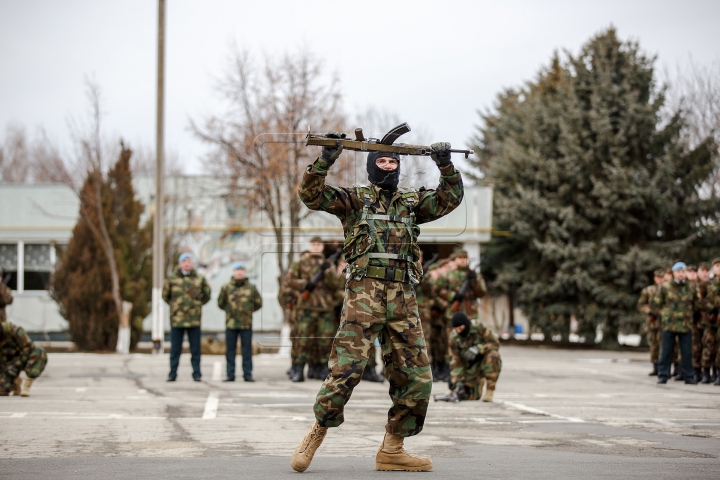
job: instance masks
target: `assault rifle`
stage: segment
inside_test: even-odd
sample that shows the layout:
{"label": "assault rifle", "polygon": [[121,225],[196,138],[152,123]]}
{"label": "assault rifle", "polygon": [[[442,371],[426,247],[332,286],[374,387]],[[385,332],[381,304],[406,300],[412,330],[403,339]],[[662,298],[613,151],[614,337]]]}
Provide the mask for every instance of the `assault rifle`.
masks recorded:
{"label": "assault rifle", "polygon": [[450,309],[454,312],[459,312],[462,301],[470,288],[470,272],[474,270],[468,265],[468,269],[467,276],[460,289],[453,298],[453,302]]}
{"label": "assault rifle", "polygon": [[321,265],[319,269],[313,276],[306,286],[304,290],[301,295],[304,300],[308,300],[312,292],[316,287],[319,282],[323,280],[325,271],[337,260],[342,251],[339,247],[329,258],[324,261]]}
{"label": "assault rifle", "polygon": [[431,265],[438,259],[439,255],[437,252],[433,254],[433,255],[428,261],[424,263],[423,268],[423,272],[426,272]]}
{"label": "assault rifle", "polygon": [[453,390],[450,394],[443,396],[434,395],[434,401],[436,402],[440,401],[442,402],[446,402],[459,403],[460,400],[458,394],[457,390]]}
{"label": "assault rifle", "polygon": [[[400,143],[394,144],[395,140],[411,130],[407,123],[403,123],[390,130],[382,139],[370,138],[365,138],[362,128],[355,128],[355,140],[347,139],[343,133],[340,139],[334,138],[329,138],[323,134],[315,134],[311,133],[309,127],[305,145],[324,146],[335,147],[339,141],[344,149],[355,151],[393,153],[401,155],[430,156],[432,152],[430,146],[414,145]],[[450,152],[455,153],[463,153],[467,159],[471,154],[475,154],[473,150],[451,149]]]}

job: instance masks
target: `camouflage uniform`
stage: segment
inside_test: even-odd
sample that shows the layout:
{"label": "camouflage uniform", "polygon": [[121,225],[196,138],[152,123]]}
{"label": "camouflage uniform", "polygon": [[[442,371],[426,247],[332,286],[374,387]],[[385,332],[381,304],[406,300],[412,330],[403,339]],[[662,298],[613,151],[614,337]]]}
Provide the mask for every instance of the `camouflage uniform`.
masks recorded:
{"label": "camouflage uniform", "polygon": [[683,376],[688,383],[694,376],[691,351],[692,346],[692,327],[694,312],[703,310],[702,301],[699,297],[695,284],[687,281],[681,282],[671,280],[662,284],[658,289],[651,302],[651,308],[660,313],[663,336],[658,372],[659,380],[668,378],[670,371],[671,356],[676,337],[679,343]]}
{"label": "camouflage uniform", "polygon": [[[454,387],[463,386],[467,396],[464,400],[480,400],[482,393],[482,379],[486,379],[488,391],[494,391],[502,368],[502,363],[499,351],[499,344],[498,337],[480,322],[471,326],[468,334],[464,336],[453,331],[450,340],[451,370],[451,381]],[[463,358],[463,354],[472,346],[476,346],[483,357],[471,362]]]}
{"label": "camouflage uniform", "polygon": [[[289,333],[291,345],[290,353],[291,365],[296,364],[299,353],[299,347],[297,325],[297,308],[295,308],[298,302],[299,294],[288,286],[288,271],[282,281],[278,296],[278,300],[285,313],[290,331]],[[291,264],[290,269],[292,269],[294,264]]]}
{"label": "camouflage uniform", "polygon": [[651,362],[656,365],[658,362],[662,340],[662,331],[658,317],[658,313],[652,310],[651,302],[653,297],[657,290],[658,286],[654,284],[646,287],[642,290],[637,305],[638,311],[642,314],[647,316],[647,334],[650,351]]}
{"label": "camouflage uniform", "polygon": [[8,305],[12,304],[13,300],[11,289],[4,284],[0,282],[0,323],[6,322],[7,318],[5,308]]}
{"label": "camouflage uniform", "polygon": [[2,322],[0,326],[0,395],[7,395],[12,388],[14,382],[21,371],[25,371],[28,378],[34,379],[40,376],[47,364],[47,356],[44,349],[34,345],[23,328],[8,322]]}
{"label": "camouflage uniform", "polygon": [[240,334],[243,363],[243,372],[246,379],[252,378],[252,313],[262,308],[262,299],[256,287],[246,278],[239,280],[233,278],[221,288],[217,302],[219,308],[226,312],[226,361],[227,377],[232,380],[235,376],[235,364],[238,334]]}
{"label": "camouflage uniform", "polygon": [[442,217],[458,206],[463,196],[461,176],[451,163],[440,168],[440,184],[436,190],[421,189],[417,191],[400,188],[391,193],[373,185],[342,188],[325,185],[329,165],[319,158],[305,173],[299,193],[302,200],[311,210],[320,210],[336,215],[342,223],[345,235],[344,252],[348,262],[346,292],[340,327],[334,340],[330,360],[331,372],[318,393],[314,410],[318,424],[322,427],[337,427],[345,421],[343,411],[367,364],[370,347],[379,335],[385,366],[385,376],[389,380],[392,405],[388,413],[387,432],[402,437],[418,434],[423,429],[432,380],[413,286],[422,280],[422,266],[419,262],[420,252],[417,242],[420,224]]}
{"label": "camouflage uniform", "polygon": [[[327,365],[329,358],[332,341],[336,331],[333,318],[336,291],[341,287],[342,279],[331,264],[325,271],[323,278],[316,286],[306,301],[299,295],[296,307],[298,314],[298,351],[297,364],[303,365],[309,362],[320,365]],[[287,285],[299,294],[303,292],[311,279],[318,271],[326,260],[322,253],[308,255],[292,265],[287,275]]]}
{"label": "camouflage uniform", "polygon": [[716,371],[720,368],[720,337],[720,332],[718,314],[720,307],[720,279],[715,276],[707,285],[706,309],[708,313],[707,317],[707,326],[705,330],[705,335],[703,339],[704,346],[702,358],[702,362],[703,368],[715,367]]}
{"label": "camouflage uniform", "polygon": [[170,376],[172,377],[176,375],[182,348],[183,337],[187,332],[191,353],[191,362],[193,369],[193,377],[197,378],[201,377],[200,366],[200,334],[202,306],[211,300],[211,289],[205,278],[194,269],[184,276],[179,266],[170,277],[166,279],[162,293],[162,299],[170,305],[171,341],[170,364]]}
{"label": "camouflage uniform", "polygon": [[[447,303],[446,315],[446,319],[450,318],[454,312],[451,309],[454,297],[458,293],[468,276],[469,267],[459,267],[438,278],[435,288],[438,296]],[[487,290],[484,280],[479,274],[477,280],[470,282],[470,287],[461,302],[458,311],[462,312],[470,319],[478,319],[478,306],[477,299],[482,298],[485,294]]]}

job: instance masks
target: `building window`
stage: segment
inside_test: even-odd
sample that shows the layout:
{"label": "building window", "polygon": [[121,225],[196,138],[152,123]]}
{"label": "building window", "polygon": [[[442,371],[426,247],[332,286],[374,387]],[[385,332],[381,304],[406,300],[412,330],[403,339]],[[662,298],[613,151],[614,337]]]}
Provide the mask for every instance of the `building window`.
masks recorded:
{"label": "building window", "polygon": [[2,270],[2,282],[6,284],[11,290],[17,290],[18,282],[18,244],[0,244],[0,267]]}
{"label": "building window", "polygon": [[43,290],[47,290],[49,287],[51,273],[53,269],[51,254],[51,246],[46,244],[24,244],[24,291]]}

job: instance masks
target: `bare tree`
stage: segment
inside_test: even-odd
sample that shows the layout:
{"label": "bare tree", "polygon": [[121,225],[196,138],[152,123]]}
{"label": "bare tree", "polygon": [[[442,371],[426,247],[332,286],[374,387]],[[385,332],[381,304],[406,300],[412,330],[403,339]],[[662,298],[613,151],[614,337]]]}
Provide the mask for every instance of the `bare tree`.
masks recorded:
{"label": "bare tree", "polygon": [[25,183],[29,177],[30,171],[30,155],[27,135],[25,129],[21,125],[15,124],[11,124],[6,127],[5,138],[3,144],[0,148],[0,182],[7,183]]}
{"label": "bare tree", "polygon": [[[279,59],[265,56],[261,65],[256,64],[248,53],[234,47],[231,54],[229,69],[217,85],[217,93],[228,103],[225,114],[206,117],[201,125],[191,120],[191,130],[201,139],[214,147],[206,165],[210,172],[229,177],[230,192],[251,209],[256,209],[272,227],[278,247],[278,266],[282,276],[295,257],[294,244],[298,234],[298,228],[310,213],[301,202],[297,193],[305,168],[319,152],[304,146],[304,133],[310,125],[314,131],[341,131],[345,120],[341,108],[341,97],[336,76],[326,76],[321,61],[307,51],[285,54]],[[347,170],[347,160],[340,160],[330,173],[334,176],[343,175]],[[287,252],[283,251],[285,243],[289,245]]]}

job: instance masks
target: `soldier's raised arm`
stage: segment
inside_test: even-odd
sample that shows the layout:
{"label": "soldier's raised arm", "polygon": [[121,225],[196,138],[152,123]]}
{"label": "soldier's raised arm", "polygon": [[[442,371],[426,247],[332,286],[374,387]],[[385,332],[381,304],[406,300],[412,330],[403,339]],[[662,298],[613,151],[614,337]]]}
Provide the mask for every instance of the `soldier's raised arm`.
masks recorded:
{"label": "soldier's raised arm", "polygon": [[432,157],[439,169],[441,174],[438,186],[435,190],[427,190],[419,192],[419,204],[416,210],[417,224],[429,222],[439,218],[453,211],[462,201],[464,194],[461,174],[455,168],[451,161],[450,148],[450,143],[442,142],[432,144]]}
{"label": "soldier's raised arm", "polygon": [[[321,210],[339,216],[345,216],[350,208],[350,197],[347,189],[328,185],[324,182],[328,172],[343,150],[339,142],[336,147],[323,147],[321,156],[317,158],[313,164],[306,168],[298,193],[303,202],[310,210]],[[340,138],[340,134],[333,132],[326,135],[331,138]]]}

